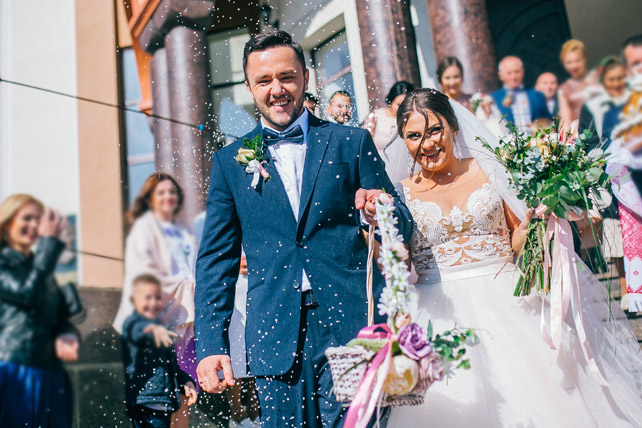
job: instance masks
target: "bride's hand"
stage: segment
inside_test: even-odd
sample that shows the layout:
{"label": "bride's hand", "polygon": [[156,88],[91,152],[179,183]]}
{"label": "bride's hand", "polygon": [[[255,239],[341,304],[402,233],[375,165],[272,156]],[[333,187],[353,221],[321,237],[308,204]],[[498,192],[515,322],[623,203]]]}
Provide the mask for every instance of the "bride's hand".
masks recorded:
{"label": "bride's hand", "polygon": [[524,244],[522,241],[528,230],[529,225],[532,218],[535,212],[535,209],[531,209],[526,212],[525,217],[521,221],[518,227],[513,231],[512,238],[512,245],[516,252],[519,252],[520,247]]}

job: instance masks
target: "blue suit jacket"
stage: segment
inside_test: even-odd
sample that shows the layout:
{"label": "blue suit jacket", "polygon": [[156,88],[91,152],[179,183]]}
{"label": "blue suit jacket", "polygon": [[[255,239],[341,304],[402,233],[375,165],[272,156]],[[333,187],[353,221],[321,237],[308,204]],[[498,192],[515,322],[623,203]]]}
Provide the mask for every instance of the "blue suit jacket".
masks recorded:
{"label": "blue suit jacket", "polygon": [[[411,238],[413,224],[410,213],[401,201],[389,179],[369,133],[361,129],[329,123],[310,115],[299,217],[294,217],[283,184],[267,150],[267,169],[273,179],[267,182],[261,181],[255,190],[250,185],[252,178],[234,158],[242,144],[242,138],[213,154],[211,177],[203,237],[196,266],[195,323],[197,360],[216,354],[229,354],[228,328],[232,312],[242,246],[246,254],[249,272],[247,304],[246,337],[248,364],[252,375],[278,375],[287,372],[293,364],[300,329],[301,297],[300,286],[304,268],[319,305],[320,317],[333,329],[335,346],[345,344],[367,325],[366,267],[367,247],[361,233],[360,216],[354,205],[355,192],[360,188],[385,190],[394,196],[399,228],[406,242]],[[374,294],[377,299],[384,285],[383,279],[375,266]],[[246,138],[252,138],[262,130],[258,125]]]}
{"label": "blue suit jacket", "polygon": [[[531,120],[533,121],[537,119],[544,118],[552,119],[552,116],[548,110],[545,96],[540,92],[533,89],[524,89],[528,98],[531,116]],[[503,101],[506,96],[507,92],[506,88],[501,88],[491,93],[497,107],[506,120],[506,122],[515,122],[511,106],[506,108],[503,104]]]}

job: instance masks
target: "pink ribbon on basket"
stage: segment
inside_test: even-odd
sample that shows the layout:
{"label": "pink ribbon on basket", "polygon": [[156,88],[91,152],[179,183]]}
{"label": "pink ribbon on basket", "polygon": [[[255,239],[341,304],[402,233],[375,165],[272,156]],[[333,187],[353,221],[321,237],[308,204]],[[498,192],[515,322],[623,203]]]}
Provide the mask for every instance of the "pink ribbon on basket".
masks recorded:
{"label": "pink ribbon on basket", "polygon": [[[391,348],[392,342],[396,339],[394,334],[390,328],[385,324],[378,324],[361,329],[357,336],[358,338],[377,339],[388,339],[388,343],[383,346],[370,363],[368,368],[362,379],[358,389],[349,407],[343,428],[365,428],[368,424],[383,391],[383,387],[392,357]],[[376,376],[380,367],[383,374],[382,376]],[[384,331],[377,331],[379,329]]]}
{"label": "pink ribbon on basket", "polygon": [[[546,325],[544,300],[542,301],[541,318],[540,324],[542,336],[545,342],[560,353],[564,323],[569,310],[571,309],[576,331],[588,366],[598,382],[603,386],[608,386],[608,383],[601,372],[593,355],[592,349],[585,330],[583,322],[576,257],[574,250],[572,230],[569,221],[558,217],[553,213],[549,216],[544,243],[544,288],[550,290],[550,335],[547,330]],[[541,204],[536,210],[536,216],[542,216],[548,207]],[[550,241],[554,238],[552,259],[549,251]],[[580,220],[580,216],[569,215],[569,220]],[[549,269],[552,265],[552,271],[549,279]]]}

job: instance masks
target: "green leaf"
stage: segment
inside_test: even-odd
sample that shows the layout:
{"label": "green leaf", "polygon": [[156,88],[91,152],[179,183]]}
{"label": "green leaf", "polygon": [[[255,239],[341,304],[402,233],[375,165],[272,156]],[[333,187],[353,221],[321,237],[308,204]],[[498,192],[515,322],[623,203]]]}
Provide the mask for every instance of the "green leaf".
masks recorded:
{"label": "green leaf", "polygon": [[355,338],[350,341],[346,346],[361,346],[367,349],[377,352],[389,341],[386,339],[373,339],[359,338]]}
{"label": "green leaf", "polygon": [[570,200],[574,200],[576,199],[576,195],[570,188],[565,185],[560,185],[559,190],[560,196],[565,199]]}
{"label": "green leaf", "polygon": [[392,354],[394,355],[398,355],[402,353],[399,343],[396,341],[395,340],[392,344],[391,349]]}
{"label": "green leaf", "polygon": [[591,181],[592,182],[597,182],[600,178],[604,172],[602,168],[595,167],[591,167],[586,173],[587,175],[587,179]]}
{"label": "green leaf", "polygon": [[466,369],[470,369],[471,365],[469,360],[463,360],[458,364],[457,368]]}

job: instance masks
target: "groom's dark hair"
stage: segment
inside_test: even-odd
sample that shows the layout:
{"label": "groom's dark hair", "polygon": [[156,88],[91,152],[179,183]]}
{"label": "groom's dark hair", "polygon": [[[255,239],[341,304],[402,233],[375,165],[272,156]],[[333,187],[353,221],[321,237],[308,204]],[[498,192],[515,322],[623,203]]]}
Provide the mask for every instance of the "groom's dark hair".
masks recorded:
{"label": "groom's dark hair", "polygon": [[255,35],[245,44],[243,58],[243,69],[246,80],[247,80],[246,68],[249,55],[254,52],[263,51],[275,47],[286,46],[293,49],[304,71],[306,70],[304,53],[299,43],[294,41],[289,33],[281,30],[276,30],[259,33]]}

